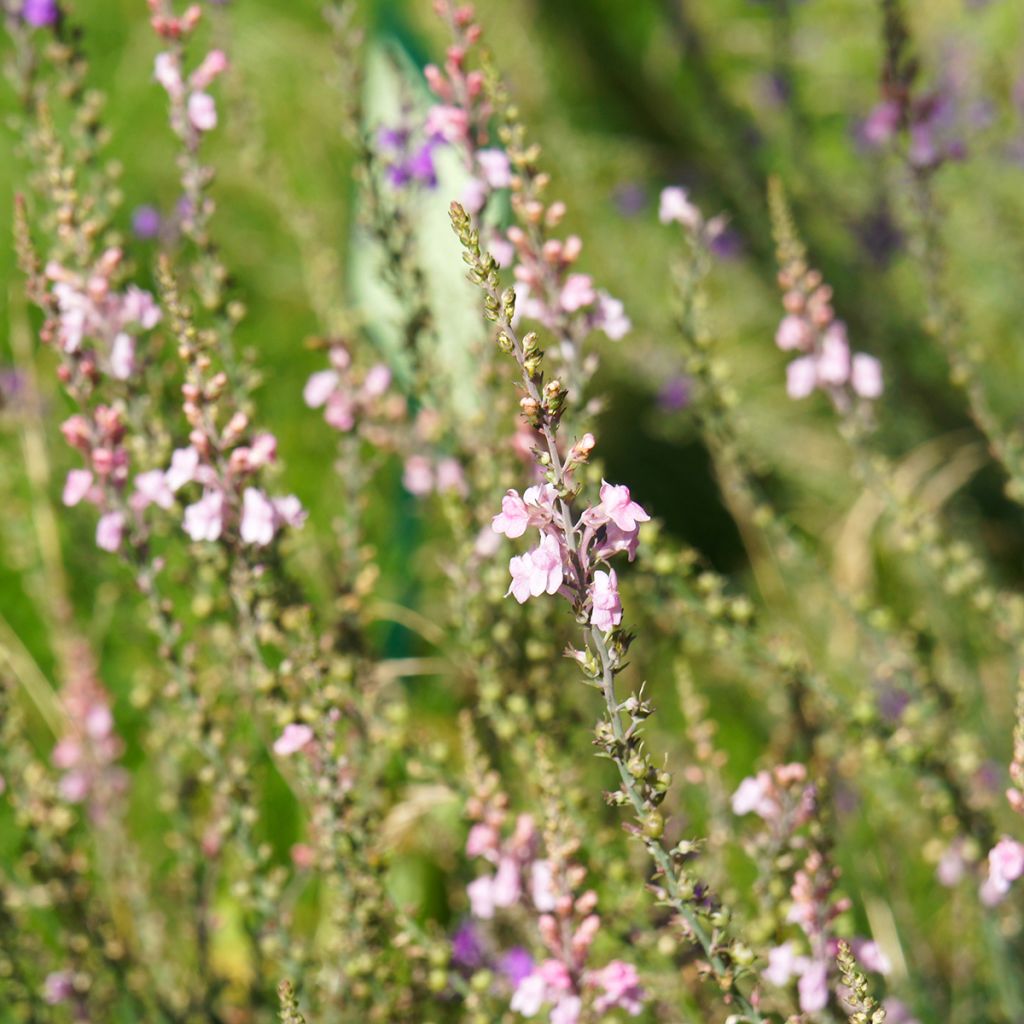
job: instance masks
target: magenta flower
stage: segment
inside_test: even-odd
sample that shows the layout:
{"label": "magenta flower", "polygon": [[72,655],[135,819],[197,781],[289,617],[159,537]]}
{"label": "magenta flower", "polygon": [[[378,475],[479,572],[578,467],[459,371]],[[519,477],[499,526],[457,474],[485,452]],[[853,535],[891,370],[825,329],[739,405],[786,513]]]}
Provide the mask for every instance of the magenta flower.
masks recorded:
{"label": "magenta flower", "polygon": [[273,750],[278,756],[287,757],[299,752],[307,746],[315,738],[312,728],[306,724],[290,723],[284,727],[282,734],[274,741]]}
{"label": "magenta flower", "polygon": [[21,17],[28,24],[36,28],[49,27],[55,26],[60,17],[60,10],[56,0],[25,0],[21,9]]}
{"label": "magenta flower", "polygon": [[614,570],[607,572],[599,569],[594,571],[594,580],[591,593],[592,607],[590,623],[603,632],[607,632],[621,623],[623,610],[617,587],[617,577]]}

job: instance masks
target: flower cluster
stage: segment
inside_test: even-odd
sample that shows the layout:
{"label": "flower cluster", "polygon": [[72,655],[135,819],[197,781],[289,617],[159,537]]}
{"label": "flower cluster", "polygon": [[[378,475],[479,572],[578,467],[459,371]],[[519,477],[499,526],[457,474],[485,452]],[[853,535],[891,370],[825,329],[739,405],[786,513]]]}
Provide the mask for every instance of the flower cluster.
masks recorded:
{"label": "flower cluster", "polygon": [[[557,491],[551,484],[539,484],[527,489],[521,497],[516,490],[509,490],[502,500],[502,511],[492,519],[492,530],[511,539],[520,538],[529,527],[539,530],[542,539],[537,547],[510,560],[511,585],[508,592],[521,604],[534,595],[562,593],[571,600],[582,588],[587,590],[590,623],[603,632],[609,632],[622,622],[622,609],[615,570],[593,569],[593,563],[604,563],[618,552],[626,552],[630,561],[635,557],[641,523],[649,521],[649,516],[639,504],[632,500],[628,487],[602,482],[599,504],[583,511],[576,522],[568,527],[580,541],[572,554],[565,540],[566,525],[561,519]],[[581,443],[587,451],[594,446],[589,434]]]}

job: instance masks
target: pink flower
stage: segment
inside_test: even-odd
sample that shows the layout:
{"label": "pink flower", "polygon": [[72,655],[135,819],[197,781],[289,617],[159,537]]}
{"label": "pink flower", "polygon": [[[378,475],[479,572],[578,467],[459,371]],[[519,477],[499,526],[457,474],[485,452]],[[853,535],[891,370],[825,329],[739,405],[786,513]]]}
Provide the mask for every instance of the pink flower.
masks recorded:
{"label": "pink flower", "polygon": [[787,985],[793,977],[799,973],[799,965],[804,958],[797,956],[793,942],[786,942],[769,950],[768,957],[768,967],[761,972],[763,978],[771,984],[780,987]]}
{"label": "pink flower", "polygon": [[1009,838],[1003,837],[988,854],[989,875],[982,891],[983,900],[989,905],[999,902],[1008,892],[1012,883],[1024,875],[1024,845]]}
{"label": "pink flower", "polygon": [[150,293],[133,285],[129,285],[122,298],[120,315],[123,324],[134,324],[146,330],[152,329],[161,320],[161,312]]}
{"label": "pink flower", "polygon": [[512,997],[510,1004],[511,1009],[525,1017],[533,1017],[538,1013],[546,1000],[547,992],[547,985],[543,977],[535,971],[521,980]]}
{"label": "pink flower", "polygon": [[823,337],[817,365],[817,377],[824,385],[841,386],[848,381],[850,374],[850,354],[845,325],[837,321],[828,328]]}
{"label": "pink flower", "polygon": [[488,192],[486,183],[477,178],[470,178],[464,186],[460,198],[461,203],[466,210],[472,214],[478,214],[483,208],[487,200]]}
{"label": "pink flower", "polygon": [[854,940],[851,944],[855,955],[861,966],[868,970],[887,976],[892,970],[892,963],[874,940]]}
{"label": "pink flower", "polygon": [[604,989],[603,993],[595,1000],[594,1009],[600,1014],[617,1007],[624,1009],[631,1017],[641,1014],[644,996],[635,967],[621,960],[613,960],[600,970],[591,973],[588,979],[589,983]]}
{"label": "pink flower", "polygon": [[740,816],[753,812],[766,821],[770,820],[777,814],[778,805],[773,795],[774,791],[771,775],[768,771],[761,771],[756,776],[744,778],[732,798],[731,805],[734,814]]}
{"label": "pink flower", "polygon": [[438,493],[453,492],[465,496],[468,491],[462,467],[456,459],[448,457],[440,460],[436,468],[436,485]]}
{"label": "pink flower", "polygon": [[174,57],[169,53],[161,53],[156,56],[154,63],[154,78],[166,91],[171,98],[176,98],[183,95],[184,87],[179,67]]}
{"label": "pink flower", "polygon": [[885,144],[898,130],[900,117],[900,107],[895,101],[887,100],[875,106],[868,116],[863,125],[862,130],[863,137],[870,145],[877,146]]}
{"label": "pink flower", "polygon": [[851,378],[851,385],[856,394],[863,398],[874,399],[882,395],[884,388],[882,369],[879,361],[872,356],[862,353],[858,353],[853,356]]}
{"label": "pink flower", "polygon": [[172,492],[176,492],[186,484],[195,480],[200,461],[199,453],[193,446],[182,449],[177,449],[172,453],[171,464],[165,476],[167,484]]}
{"label": "pink flower", "polygon": [[532,567],[531,586],[531,595],[538,596],[542,593],[555,594],[561,586],[563,579],[562,553],[557,539],[550,535],[545,535],[539,546],[530,553]]}
{"label": "pink flower", "polygon": [[412,455],[406,461],[403,476],[403,485],[409,493],[419,497],[427,495],[432,491],[434,484],[433,470],[430,460],[424,456]]}
{"label": "pink flower", "polygon": [[598,507],[599,512],[621,530],[627,533],[631,533],[637,530],[640,523],[649,521],[650,517],[642,507],[631,499],[629,488],[624,485],[612,485],[603,480],[600,492],[601,503]]}
{"label": "pink flower", "polygon": [[229,63],[227,57],[221,49],[214,49],[206,56],[190,77],[190,85],[195,89],[201,90],[205,89],[220,75],[227,70]]}
{"label": "pink flower", "polygon": [[488,186],[493,189],[500,189],[509,187],[511,183],[511,171],[508,157],[504,151],[494,148],[480,150],[476,155],[484,178]]}
{"label": "pink flower", "polygon": [[425,131],[427,135],[439,135],[450,143],[457,143],[466,137],[469,125],[467,112],[459,107],[446,105],[435,105],[428,112],[425,123]]}
{"label": "pink flower", "polygon": [[272,498],[271,503],[274,509],[275,520],[277,525],[287,525],[294,528],[300,528],[305,522],[308,514],[297,497],[292,495],[282,497]]}
{"label": "pink flower", "polygon": [[624,303],[601,290],[597,295],[597,306],[594,326],[604,332],[609,339],[614,341],[621,340],[632,328],[631,321],[625,312]]}
{"label": "pink flower", "polygon": [[559,305],[566,313],[572,313],[591,305],[596,301],[597,296],[590,275],[576,273],[568,276],[559,296]]}
{"label": "pink flower", "polygon": [[69,969],[56,972],[52,972],[47,975],[44,981],[43,992],[43,1001],[49,1005],[56,1005],[66,1002],[74,997],[75,991],[73,981],[73,974]]}
{"label": "pink flower", "polygon": [[339,376],[336,371],[327,369],[317,372],[310,376],[303,390],[303,398],[306,405],[311,408],[318,408],[324,405],[338,386]]}
{"label": "pink flower", "polygon": [[471,857],[480,856],[490,859],[496,859],[495,854],[499,844],[499,835],[495,828],[487,824],[477,823],[472,826],[469,832],[466,843],[466,854]]}
{"label": "pink flower", "polygon": [[172,506],[174,501],[173,493],[167,483],[166,474],[161,470],[155,469],[137,475],[135,479],[135,493],[132,500],[133,507],[140,512],[152,504],[166,510]]}
{"label": "pink flower", "polygon": [[592,605],[591,624],[603,632],[608,632],[622,621],[622,607],[617,587],[617,577],[614,570],[607,572],[599,569],[594,572],[594,582],[592,588]]}
{"label": "pink flower", "polygon": [[68,473],[62,495],[62,501],[65,506],[72,507],[80,503],[87,495],[93,484],[93,475],[91,471],[84,469],[72,469]]}
{"label": "pink flower", "polygon": [[312,728],[306,724],[290,723],[284,727],[281,734],[273,745],[273,750],[278,756],[287,757],[299,752],[313,740],[314,736]]}
{"label": "pink flower", "polygon": [[276,519],[274,507],[263,491],[248,486],[243,493],[243,507],[240,528],[240,535],[243,542],[260,546],[267,546],[273,539],[276,526]]}
{"label": "pink flower", "polygon": [[606,529],[604,541],[595,549],[595,556],[599,559],[606,559],[621,551],[625,551],[630,562],[634,561],[637,552],[639,541],[639,531],[635,530],[627,532],[619,529],[614,523],[608,523]]}
{"label": "pink flower", "polygon": [[493,918],[495,909],[494,892],[494,877],[487,875],[476,879],[467,886],[467,893],[470,903],[471,914],[475,917],[486,920]]}
{"label": "pink flower", "polygon": [[124,380],[129,378],[135,369],[135,339],[127,333],[119,332],[115,338],[110,351],[110,372],[115,379]]}
{"label": "pink flower", "polygon": [[784,317],[779,326],[775,338],[777,346],[783,351],[802,350],[806,348],[811,340],[811,333],[810,328],[804,318],[796,315],[791,314]]}
{"label": "pink flower", "polygon": [[549,1024],[576,1024],[580,1016],[582,1008],[582,1002],[579,996],[573,995],[564,995],[558,1001],[549,1015]]}
{"label": "pink flower", "polygon": [[207,490],[199,501],[187,506],[184,511],[184,529],[193,541],[216,541],[220,536],[223,528],[224,506],[224,498],[220,492]]}
{"label": "pink flower", "polygon": [[492,518],[492,530],[496,533],[503,534],[511,539],[516,539],[524,534],[529,524],[529,512],[524,501],[514,489],[509,489],[502,500],[502,512]]}
{"label": "pink flower", "polygon": [[351,430],[355,424],[355,403],[351,395],[339,390],[332,393],[327,401],[324,417],[328,425],[344,432]]}
{"label": "pink flower", "polygon": [[125,518],[123,513],[119,511],[110,511],[101,516],[98,522],[96,532],[96,544],[100,549],[110,552],[114,552],[118,550],[122,542],[125,523]]}
{"label": "pink flower", "polygon": [[520,874],[518,865],[515,860],[509,857],[502,857],[493,880],[492,898],[495,906],[503,908],[511,907],[519,900],[521,893]]}
{"label": "pink flower", "polygon": [[215,102],[209,94],[202,91],[192,92],[189,97],[187,105],[188,118],[193,127],[200,132],[212,131],[217,125],[217,114]]}
{"label": "pink flower", "polygon": [[686,189],[679,187],[668,187],[661,192],[659,206],[659,219],[662,224],[677,222],[689,230],[696,230],[700,227],[702,220],[700,212],[694,204],[690,202]]}
{"label": "pink flower", "polygon": [[521,605],[531,596],[533,572],[532,559],[531,554],[528,552],[520,556],[513,556],[510,560],[510,573],[512,578],[510,586],[505,596],[512,595]]}
{"label": "pink flower", "polygon": [[802,1011],[809,1014],[817,1013],[824,1009],[828,1002],[829,994],[827,979],[827,965],[824,961],[814,960],[805,965],[798,982],[798,990],[800,1006]]}
{"label": "pink flower", "polygon": [[531,866],[531,899],[536,910],[542,913],[548,913],[555,910],[556,904],[551,867],[549,861],[542,859],[533,862]]}
{"label": "pink flower", "polygon": [[791,399],[801,399],[810,395],[815,389],[817,382],[817,370],[814,357],[810,356],[804,356],[792,361],[787,368],[787,393]]}
{"label": "pink flower", "polygon": [[386,365],[379,363],[371,367],[367,372],[363,385],[363,393],[366,397],[373,398],[379,397],[385,394],[390,386],[392,378],[391,371]]}

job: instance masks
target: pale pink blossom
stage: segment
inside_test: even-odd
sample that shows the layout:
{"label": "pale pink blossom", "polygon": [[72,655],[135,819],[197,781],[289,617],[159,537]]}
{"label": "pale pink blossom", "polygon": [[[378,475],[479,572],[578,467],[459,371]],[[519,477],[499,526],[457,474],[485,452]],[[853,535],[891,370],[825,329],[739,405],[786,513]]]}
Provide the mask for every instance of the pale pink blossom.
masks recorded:
{"label": "pale pink blossom", "polygon": [[110,371],[113,377],[120,380],[129,379],[136,367],[135,354],[136,341],[132,336],[124,332],[120,332],[116,335],[110,351]]}
{"label": "pale pink blossom", "polygon": [[765,820],[770,820],[778,814],[778,804],[774,796],[774,788],[771,775],[768,771],[760,771],[757,775],[743,779],[732,798],[731,805],[734,814],[740,816],[753,812]]}
{"label": "pale pink blossom", "polygon": [[527,552],[520,556],[513,556],[510,560],[510,567],[511,581],[510,586],[505,596],[511,595],[522,605],[532,594],[532,581],[534,574],[531,554]]}
{"label": "pale pink blossom", "polygon": [[439,135],[446,141],[450,143],[458,143],[466,137],[469,125],[468,115],[466,111],[456,106],[444,105],[435,105],[428,111],[425,123],[425,131],[427,135]]}
{"label": "pale pink blossom", "polygon": [[622,606],[617,587],[617,577],[614,570],[607,572],[599,569],[594,571],[594,579],[591,596],[592,602],[591,624],[603,632],[607,632],[620,624],[622,619]]}
{"label": "pale pink blossom", "polygon": [[493,918],[495,910],[494,889],[494,877],[487,875],[476,879],[467,886],[467,893],[470,903],[470,911],[473,916],[483,920],[487,920]]}
{"label": "pale pink blossom", "polygon": [[123,324],[134,324],[146,330],[152,329],[161,321],[161,310],[150,293],[133,285],[129,285],[122,296],[120,316]]}
{"label": "pale pink blossom", "polygon": [[453,492],[465,496],[469,493],[461,464],[454,457],[441,458],[436,467],[436,488],[439,493]]}
{"label": "pale pink blossom", "polygon": [[200,500],[186,507],[184,511],[184,529],[193,541],[215,541],[221,536],[224,516],[224,497],[219,491],[207,490]]}
{"label": "pale pink blossom", "polygon": [[862,353],[858,353],[853,356],[851,376],[851,385],[856,394],[863,398],[874,399],[882,395],[884,388],[883,376],[881,364],[875,357]]}
{"label": "pale pink blossom", "polygon": [[554,911],[556,907],[555,892],[553,884],[551,865],[546,859],[540,859],[533,862],[530,869],[531,879],[531,899],[536,910],[542,913],[548,913]]}
{"label": "pale pink blossom", "polygon": [[829,997],[829,992],[827,978],[827,964],[819,960],[813,960],[805,964],[798,982],[798,991],[800,1006],[802,1011],[809,1014],[818,1013],[826,1007]]}
{"label": "pale pink blossom", "polygon": [[175,450],[172,454],[170,466],[166,473],[166,482],[172,492],[176,492],[182,487],[196,479],[200,463],[199,453],[194,447],[189,447]]}
{"label": "pale pink blossom", "polygon": [[466,855],[472,857],[479,856],[494,860],[497,859],[496,851],[500,842],[499,834],[493,826],[482,823],[477,823],[472,826],[467,837],[466,846]]}
{"label": "pale pink blossom", "polygon": [[539,546],[530,553],[532,574],[531,579],[531,596],[538,596],[542,593],[553,594],[557,592],[563,582],[563,570],[562,553],[557,539],[550,535],[545,535]]}
{"label": "pale pink blossom", "polygon": [[478,214],[483,208],[488,198],[488,189],[485,182],[475,177],[469,179],[464,186],[460,198],[462,206],[472,214]]}
{"label": "pale pink blossom", "polygon": [[504,151],[494,148],[479,150],[476,155],[484,178],[488,186],[493,189],[501,189],[509,187],[511,183],[511,173],[509,159]]}
{"label": "pale pink blossom", "polygon": [[689,200],[687,190],[682,187],[667,187],[661,192],[659,206],[659,219],[662,224],[676,222],[691,231],[699,229],[702,221],[701,215],[697,207]]}
{"label": "pale pink blossom", "polygon": [[614,341],[621,340],[632,328],[632,322],[626,314],[624,304],[618,299],[603,291],[598,291],[596,313],[594,319],[594,326],[604,332],[609,339]]}
{"label": "pale pink blossom", "polygon": [[212,131],[217,126],[217,114],[215,102],[212,96],[202,91],[196,91],[189,96],[187,107],[187,113],[190,124],[199,132],[205,132]]}
{"label": "pale pink blossom", "polygon": [[538,972],[533,972],[522,979],[513,994],[510,1004],[511,1009],[527,1018],[535,1016],[545,1003],[547,994],[547,985],[543,977]]}
{"label": "pale pink blossom", "polygon": [[761,975],[767,982],[778,987],[785,987],[799,972],[799,967],[804,958],[797,955],[794,943],[786,942],[769,950],[768,955],[768,967],[762,970]]}
{"label": "pale pink blossom", "polygon": [[381,363],[377,363],[367,371],[362,390],[364,395],[369,398],[375,398],[384,395],[390,386],[392,377],[389,367]]}
{"label": "pale pink blossom", "polygon": [[157,55],[154,62],[154,78],[166,91],[170,97],[177,98],[183,95],[184,86],[177,60],[169,53],[164,52]]}
{"label": "pale pink blossom", "polygon": [[212,82],[228,68],[229,64],[226,54],[221,49],[216,49],[208,53],[201,63],[191,75],[189,81],[190,86],[194,89],[203,90],[209,87]]}
{"label": "pale pink blossom", "polygon": [[787,393],[791,399],[801,399],[810,395],[815,389],[817,382],[817,373],[816,362],[813,356],[804,356],[792,361],[787,367]]}
{"label": "pale pink blossom", "polygon": [[516,539],[524,534],[529,525],[530,515],[525,502],[516,491],[510,488],[502,499],[502,512],[492,518],[492,530],[496,533],[503,534],[511,539]]}
{"label": "pale pink blossom", "polygon": [[559,305],[566,313],[572,313],[591,305],[596,301],[597,295],[590,275],[575,273],[568,276],[561,290],[559,298]]}
{"label": "pale pink blossom", "polygon": [[93,475],[91,471],[84,469],[73,469],[68,472],[62,494],[62,501],[65,506],[72,507],[80,503],[88,495],[93,483]]}
{"label": "pale pink blossom", "polygon": [[154,469],[137,475],[134,482],[135,490],[132,500],[132,505],[136,510],[141,511],[153,504],[165,510],[170,508],[174,501],[173,493],[167,482],[166,474],[162,470]]}
{"label": "pale pink blossom", "polygon": [[982,897],[987,906],[998,902],[1008,893],[1012,883],[1024,875],[1024,845],[1005,836],[993,847],[988,856],[988,877],[982,889]]}
{"label": "pale pink blossom", "polygon": [[276,519],[274,506],[264,492],[256,488],[246,487],[243,496],[243,506],[240,527],[240,536],[243,542],[260,546],[267,546],[273,539],[276,526]]}
{"label": "pale pink blossom", "polygon": [[822,384],[839,387],[846,383],[850,375],[850,354],[846,328],[841,322],[835,321],[825,332],[822,338],[820,351],[817,364],[817,378]]}
{"label": "pale pink blossom", "polygon": [[297,723],[290,723],[284,727],[281,735],[274,741],[273,750],[278,756],[287,757],[299,752],[305,748],[314,738],[314,733],[311,727],[305,724]]}
{"label": "pale pink blossom", "polygon": [[292,494],[287,496],[271,498],[271,503],[274,509],[275,519],[278,526],[285,525],[295,528],[301,527],[306,521],[308,514],[298,498]]}
{"label": "pale pink blossom", "polygon": [[100,549],[110,552],[117,551],[121,546],[125,524],[125,518],[123,513],[119,511],[111,511],[102,515],[98,522],[96,532],[96,544]]}
{"label": "pale pink blossom", "polygon": [[615,1008],[621,1008],[631,1016],[637,1016],[642,1012],[644,995],[635,966],[620,960],[612,960],[604,968],[590,973],[587,982],[605,990],[595,999],[594,1008],[596,1012],[603,1013]]}
{"label": "pale pink blossom", "polygon": [[352,396],[341,390],[335,390],[327,400],[324,418],[328,424],[338,430],[346,432],[352,429],[355,424],[356,405]]}
{"label": "pale pink blossom", "polygon": [[790,314],[783,318],[776,333],[776,344],[782,351],[803,350],[810,344],[812,337],[810,326],[804,318],[796,315]]}
{"label": "pale pink blossom", "polygon": [[318,408],[324,405],[338,386],[340,378],[336,371],[329,369],[311,374],[303,390],[303,398],[306,405],[311,408]]}
{"label": "pale pink blossom", "polygon": [[610,520],[621,530],[628,533],[636,531],[640,523],[649,521],[650,517],[640,505],[631,499],[629,488],[624,485],[613,485],[603,480],[600,492],[601,501],[597,509],[606,520]]}
{"label": "pale pink blossom", "polygon": [[577,1024],[582,1010],[582,1001],[580,997],[572,994],[568,994],[561,997],[552,1009],[549,1018],[549,1024]]}
{"label": "pale pink blossom", "polygon": [[433,468],[430,461],[427,457],[419,455],[413,455],[406,459],[403,476],[403,485],[408,492],[416,496],[425,496],[433,490],[434,484]]}

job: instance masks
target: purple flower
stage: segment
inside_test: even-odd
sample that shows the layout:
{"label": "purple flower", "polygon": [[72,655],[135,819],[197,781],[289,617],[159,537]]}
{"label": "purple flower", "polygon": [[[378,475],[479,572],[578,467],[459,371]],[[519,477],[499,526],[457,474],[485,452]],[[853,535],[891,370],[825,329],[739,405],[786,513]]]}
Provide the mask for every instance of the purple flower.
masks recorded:
{"label": "purple flower", "polygon": [[657,402],[661,409],[667,412],[677,412],[686,408],[690,403],[692,395],[692,381],[688,376],[680,375],[668,379],[658,392]]}
{"label": "purple flower", "polygon": [[458,966],[471,969],[479,967],[483,961],[483,951],[475,927],[471,921],[466,921],[461,924],[452,937],[452,961]]}
{"label": "purple flower", "polygon": [[522,947],[513,947],[501,956],[499,963],[499,969],[514,987],[518,988],[521,982],[533,972],[534,966],[534,961],[529,951]]}
{"label": "purple flower", "polygon": [[56,25],[60,17],[60,10],[56,0],[25,0],[21,12],[22,20],[36,28],[49,27]]}
{"label": "purple flower", "polygon": [[139,240],[150,240],[158,237],[160,232],[162,222],[160,214],[156,207],[147,204],[137,207],[132,213],[132,231]]}

